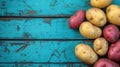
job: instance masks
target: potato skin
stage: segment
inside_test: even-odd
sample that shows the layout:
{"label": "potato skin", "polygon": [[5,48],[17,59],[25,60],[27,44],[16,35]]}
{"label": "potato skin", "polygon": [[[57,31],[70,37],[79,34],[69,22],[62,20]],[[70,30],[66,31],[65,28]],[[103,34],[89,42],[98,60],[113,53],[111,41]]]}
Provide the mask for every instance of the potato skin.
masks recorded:
{"label": "potato skin", "polygon": [[87,64],[93,64],[97,61],[98,57],[97,55],[92,49],[89,45],[83,44],[78,44],[75,48],[75,53],[78,58],[83,62]]}
{"label": "potato skin", "polygon": [[111,4],[112,0],[90,0],[90,2],[93,7],[102,8],[106,7]]}
{"label": "potato skin", "polygon": [[78,29],[81,23],[84,21],[85,17],[85,12],[83,10],[79,10],[77,13],[70,17],[69,22],[69,27],[72,29]]}
{"label": "potato skin", "polygon": [[103,30],[103,35],[105,39],[111,43],[113,43],[118,40],[119,36],[119,28],[118,30],[117,26],[110,24],[111,25],[107,25]]}
{"label": "potato skin", "polygon": [[120,61],[120,40],[118,40],[118,41],[114,43],[110,46],[108,54],[108,58],[115,61]]}
{"label": "potato skin", "polygon": [[103,58],[99,60],[94,64],[94,67],[120,67],[120,65],[108,59],[104,58]]}
{"label": "potato skin", "polygon": [[113,24],[120,26],[120,7],[116,5],[110,5],[109,8],[108,6],[106,11],[108,20],[108,21]]}
{"label": "potato skin", "polygon": [[98,38],[102,35],[102,30],[100,28],[93,25],[89,22],[83,22],[79,28],[79,30],[81,34],[82,35],[87,38],[89,39],[93,39]]}
{"label": "potato skin", "polygon": [[98,39],[94,40],[94,50],[98,55],[103,56],[107,53],[108,49],[108,42],[103,38],[96,38]]}
{"label": "potato skin", "polygon": [[98,8],[90,8],[86,13],[86,17],[88,21],[97,26],[101,27],[105,25],[107,21],[105,13],[100,9]]}

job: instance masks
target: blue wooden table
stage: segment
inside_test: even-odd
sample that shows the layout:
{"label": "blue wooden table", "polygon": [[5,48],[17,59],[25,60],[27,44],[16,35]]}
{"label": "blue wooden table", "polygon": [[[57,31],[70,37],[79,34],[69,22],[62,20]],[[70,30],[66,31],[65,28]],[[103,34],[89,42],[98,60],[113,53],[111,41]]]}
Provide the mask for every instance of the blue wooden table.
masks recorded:
{"label": "blue wooden table", "polygon": [[[87,67],[89,66],[85,64],[78,60],[74,53],[74,49],[77,44],[82,43],[88,44],[92,46],[92,44],[93,40],[89,40],[80,35],[78,30],[74,30],[70,29],[68,25],[68,21],[69,17],[75,13],[77,11],[81,9],[87,10],[87,9],[91,8],[90,3],[89,5],[89,0],[0,0],[0,67]],[[120,5],[120,0],[113,0],[113,2],[111,3],[115,4]]]}

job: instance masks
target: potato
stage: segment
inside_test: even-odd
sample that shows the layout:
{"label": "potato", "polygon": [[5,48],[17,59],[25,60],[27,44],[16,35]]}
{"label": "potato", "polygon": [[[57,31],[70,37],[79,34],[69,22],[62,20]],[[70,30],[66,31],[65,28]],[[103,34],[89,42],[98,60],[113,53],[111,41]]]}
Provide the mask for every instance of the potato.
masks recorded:
{"label": "potato", "polygon": [[109,49],[108,54],[109,59],[116,61],[120,61],[120,40],[118,40],[118,41],[112,44]]}
{"label": "potato", "polygon": [[100,28],[93,25],[91,23],[86,21],[87,22],[84,22],[80,25],[79,30],[81,34],[82,35],[87,38],[89,39],[93,39],[98,38],[102,35],[102,30]]}
{"label": "potato", "polygon": [[103,30],[103,35],[105,39],[111,43],[112,43],[118,40],[119,36],[119,30],[115,25],[109,24],[111,25],[107,25]]}
{"label": "potato", "polygon": [[120,7],[116,5],[110,5],[107,9],[106,11],[108,20],[110,23],[120,26]]}
{"label": "potato", "polygon": [[116,63],[115,62],[105,58],[103,58],[99,60],[94,64],[94,67],[120,67],[120,65]]}
{"label": "potato", "polygon": [[83,62],[87,64],[93,64],[97,61],[98,57],[97,55],[92,49],[89,45],[83,44],[78,44],[75,48],[75,53],[78,58]]}
{"label": "potato", "polygon": [[108,49],[108,42],[103,38],[96,38],[98,39],[94,40],[94,50],[98,55],[103,56],[107,53]]}
{"label": "potato", "polygon": [[76,14],[70,17],[69,22],[69,27],[73,29],[75,29],[79,28],[80,24],[84,21],[85,17],[85,12],[83,10],[79,10]]}
{"label": "potato", "polygon": [[86,13],[86,17],[88,21],[97,26],[101,27],[105,25],[106,23],[107,22],[105,13],[100,9],[98,8],[90,8]]}
{"label": "potato", "polygon": [[112,0],[90,0],[90,2],[93,7],[102,8],[106,7],[111,4]]}

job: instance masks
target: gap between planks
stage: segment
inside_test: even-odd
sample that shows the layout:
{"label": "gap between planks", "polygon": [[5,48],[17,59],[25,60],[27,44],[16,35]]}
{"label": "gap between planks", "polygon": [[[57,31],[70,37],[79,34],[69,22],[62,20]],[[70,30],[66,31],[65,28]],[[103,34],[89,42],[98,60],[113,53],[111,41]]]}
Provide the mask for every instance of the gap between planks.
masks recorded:
{"label": "gap between planks", "polygon": [[81,62],[0,62],[0,64],[84,64]]}
{"label": "gap between planks", "polygon": [[70,18],[72,16],[70,15],[62,15],[60,16],[0,16],[0,19],[5,18]]}
{"label": "gap between planks", "polygon": [[0,41],[93,41],[95,39],[0,39]]}

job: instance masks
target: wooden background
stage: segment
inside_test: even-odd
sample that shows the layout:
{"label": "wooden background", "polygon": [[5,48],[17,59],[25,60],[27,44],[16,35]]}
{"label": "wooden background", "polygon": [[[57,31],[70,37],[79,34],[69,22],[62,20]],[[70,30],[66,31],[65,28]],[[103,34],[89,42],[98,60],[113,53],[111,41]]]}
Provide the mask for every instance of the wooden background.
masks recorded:
{"label": "wooden background", "polygon": [[[83,63],[79,60],[76,57],[74,53],[74,49],[77,44],[82,43],[88,44],[92,46],[92,44],[93,40],[89,40],[80,35],[78,30],[74,30],[70,29],[68,25],[68,21],[69,17],[75,13],[77,11],[81,9],[84,9],[85,11],[91,7],[89,3],[89,0],[0,0],[0,67],[87,67],[89,66]],[[120,0],[113,0],[113,2],[111,3],[115,4],[120,5]]]}

